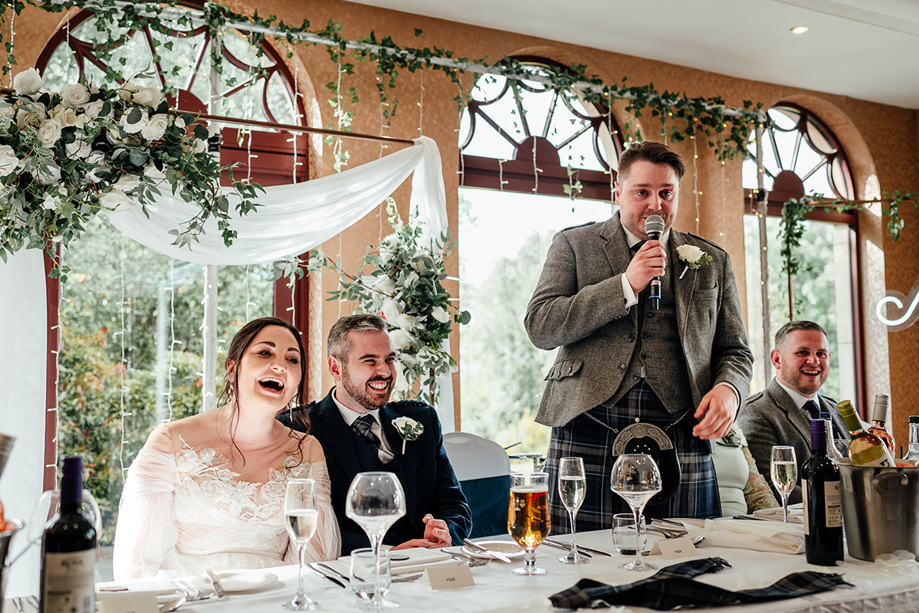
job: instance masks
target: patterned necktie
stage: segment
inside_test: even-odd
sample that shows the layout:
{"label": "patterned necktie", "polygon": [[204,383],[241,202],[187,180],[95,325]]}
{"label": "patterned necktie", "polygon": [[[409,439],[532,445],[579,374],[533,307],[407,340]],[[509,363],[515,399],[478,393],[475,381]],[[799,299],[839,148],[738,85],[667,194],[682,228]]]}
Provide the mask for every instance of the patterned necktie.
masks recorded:
{"label": "patterned necktie", "polygon": [[366,443],[371,446],[374,450],[379,451],[381,445],[381,441],[377,435],[373,433],[372,428],[374,420],[373,416],[369,414],[363,414],[354,421],[351,426],[357,435]]}
{"label": "patterned necktie", "polygon": [[810,414],[811,419],[814,420],[819,419],[819,408],[814,400],[807,400],[804,404],[802,408],[805,411]]}
{"label": "patterned necktie", "polygon": [[630,248],[630,259],[632,259],[635,255],[641,248],[646,241],[640,241],[634,245],[633,244]]}

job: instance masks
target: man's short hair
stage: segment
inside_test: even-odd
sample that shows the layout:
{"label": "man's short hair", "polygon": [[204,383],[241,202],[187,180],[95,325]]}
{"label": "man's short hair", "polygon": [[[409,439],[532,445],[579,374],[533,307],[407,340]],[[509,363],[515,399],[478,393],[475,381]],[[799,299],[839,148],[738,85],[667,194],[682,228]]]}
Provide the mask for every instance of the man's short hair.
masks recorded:
{"label": "man's short hair", "polygon": [[781,327],[775,335],[774,349],[778,349],[782,345],[790,334],[799,330],[814,331],[822,333],[828,339],[826,331],[818,324],[814,322],[805,320],[794,320],[788,322]]}
{"label": "man's short hair", "polygon": [[659,142],[651,141],[644,141],[639,143],[633,143],[623,152],[619,159],[617,177],[618,181],[626,180],[631,165],[640,161],[647,161],[657,164],[666,164],[674,170],[678,180],[682,179],[687,168],[680,155],[667,145]]}
{"label": "man's short hair", "polygon": [[387,332],[387,326],[385,320],[375,314],[358,314],[345,316],[339,319],[330,329],[327,341],[327,351],[329,356],[334,356],[340,360],[344,361],[352,349],[348,336],[350,332],[378,331]]}

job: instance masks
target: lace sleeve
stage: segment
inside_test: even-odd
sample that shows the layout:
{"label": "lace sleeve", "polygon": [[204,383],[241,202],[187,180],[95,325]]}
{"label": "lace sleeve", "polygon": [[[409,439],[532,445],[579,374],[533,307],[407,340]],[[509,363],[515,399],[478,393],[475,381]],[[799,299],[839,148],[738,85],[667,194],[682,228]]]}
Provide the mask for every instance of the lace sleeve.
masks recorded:
{"label": "lace sleeve", "polygon": [[114,578],[119,580],[156,575],[168,551],[175,549],[177,538],[177,529],[174,514],[173,496],[178,477],[176,462],[168,426],[160,425],[150,436],[130,467],[121,499],[114,543],[113,562]]}
{"label": "lace sleeve", "polygon": [[[315,561],[334,560],[339,557],[341,549],[341,538],[337,519],[331,504],[331,488],[325,459],[310,462],[309,468],[305,477],[314,479],[316,483],[319,512],[319,521],[315,535],[306,546],[305,557],[306,561]],[[291,542],[284,561],[291,564],[297,563],[296,546]]]}

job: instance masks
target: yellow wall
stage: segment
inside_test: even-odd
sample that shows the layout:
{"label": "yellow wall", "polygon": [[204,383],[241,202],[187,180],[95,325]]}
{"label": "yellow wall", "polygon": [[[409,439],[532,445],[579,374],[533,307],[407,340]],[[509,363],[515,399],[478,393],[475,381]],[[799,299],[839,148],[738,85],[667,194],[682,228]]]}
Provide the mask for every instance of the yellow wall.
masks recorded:
{"label": "yellow wall", "polygon": [[[299,24],[305,17],[316,27],[331,19],[344,24],[343,35],[351,40],[375,30],[377,36],[391,35],[400,46],[440,46],[454,51],[458,57],[497,59],[507,55],[537,55],[569,64],[576,62],[613,84],[628,76],[629,85],[653,84],[659,90],[684,92],[691,97],[721,96],[729,105],[740,105],[747,99],[769,106],[781,101],[794,101],[815,111],[832,128],[849,154],[858,194],[863,197],[869,177],[876,174],[881,190],[919,190],[919,130],[916,111],[789,87],[735,78],[655,61],[544,40],[518,34],[470,26],[332,0],[263,0],[256,5],[260,15],[275,14],[287,23]],[[382,133],[408,139],[423,133],[438,142],[443,160],[450,225],[456,237],[457,213],[459,112],[454,101],[458,88],[441,72],[400,73],[395,96],[401,100],[395,122]],[[697,169],[701,191],[700,233],[724,245],[734,259],[739,289],[744,292],[743,212],[739,162],[729,163],[724,174],[709,148],[700,147]],[[910,382],[919,368],[919,325],[889,336],[889,372],[897,438],[905,443],[907,414],[919,412],[919,390]],[[865,239],[881,246],[887,261],[884,274],[887,288],[908,293],[919,276],[919,213],[911,208],[901,212],[907,224],[904,236],[897,244],[884,234],[876,219],[864,218]],[[329,61],[325,47],[300,47],[290,64],[306,99],[312,125],[334,124],[325,84],[336,79],[336,66]],[[30,9],[15,20],[15,53],[20,67],[31,67],[63,17]],[[347,269],[354,269],[368,243],[376,244],[389,231],[382,208],[322,247],[329,254],[338,256]],[[355,110],[354,132],[381,133],[380,108],[373,90],[375,76],[366,65],[344,80],[343,87],[357,86],[362,102],[346,107]],[[313,338],[321,337],[339,315],[339,309],[321,296],[312,309],[322,319],[314,322]],[[691,181],[684,181],[678,229],[696,231]],[[362,141],[347,142],[352,167],[381,156],[380,145]],[[319,139],[314,139],[313,177],[333,173],[332,156]],[[317,350],[312,361],[313,396],[320,396],[332,384]],[[873,350],[868,341],[869,372],[885,385],[887,369],[876,361],[886,352]],[[331,274],[313,280],[314,287],[322,286],[323,295],[336,286]],[[408,192],[405,186],[395,195],[403,214],[407,214]],[[256,3],[232,2],[230,7],[246,13]],[[683,142],[676,148],[690,161],[692,148]],[[457,252],[447,261],[450,274],[457,273]],[[866,317],[873,317],[870,302],[881,296],[866,298]],[[414,38],[414,28],[422,28],[425,37]],[[455,333],[451,343],[456,354],[459,341]],[[423,107],[417,105],[423,89]],[[877,331],[876,324],[865,329]]]}

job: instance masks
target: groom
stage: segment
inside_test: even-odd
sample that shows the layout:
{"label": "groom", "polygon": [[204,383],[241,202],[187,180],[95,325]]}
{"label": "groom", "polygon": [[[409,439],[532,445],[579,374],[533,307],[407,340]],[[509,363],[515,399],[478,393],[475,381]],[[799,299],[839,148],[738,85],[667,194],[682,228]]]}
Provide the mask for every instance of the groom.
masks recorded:
{"label": "groom", "polygon": [[[328,365],[336,385],[323,400],[278,415],[279,421],[297,430],[309,432],[319,440],[325,452],[331,486],[332,501],[342,534],[342,555],[348,555],[353,549],[370,546],[363,530],[345,514],[347,490],[358,472],[388,471],[397,475],[405,491],[406,514],[389,529],[383,542],[397,548],[450,546],[468,536],[472,526],[471,513],[443,447],[440,423],[433,407],[414,401],[389,402],[395,379],[394,353],[383,319],[375,315],[351,315],[339,319],[331,328],[328,339]],[[418,437],[404,439],[393,422],[400,417],[407,417],[423,427]]]}

